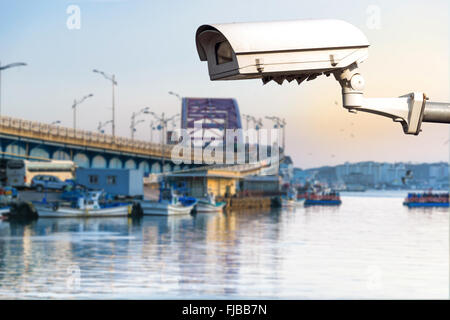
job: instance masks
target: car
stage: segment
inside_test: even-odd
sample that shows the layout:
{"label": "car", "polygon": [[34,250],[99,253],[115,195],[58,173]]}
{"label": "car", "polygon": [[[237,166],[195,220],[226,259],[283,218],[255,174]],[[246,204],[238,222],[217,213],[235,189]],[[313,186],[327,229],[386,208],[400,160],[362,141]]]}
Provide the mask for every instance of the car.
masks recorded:
{"label": "car", "polygon": [[31,187],[35,189],[37,190],[35,191],[41,192],[45,189],[56,190],[60,190],[64,191],[70,184],[69,182],[63,181],[57,177],[56,176],[48,175],[38,175],[34,177],[33,177],[31,181]]}

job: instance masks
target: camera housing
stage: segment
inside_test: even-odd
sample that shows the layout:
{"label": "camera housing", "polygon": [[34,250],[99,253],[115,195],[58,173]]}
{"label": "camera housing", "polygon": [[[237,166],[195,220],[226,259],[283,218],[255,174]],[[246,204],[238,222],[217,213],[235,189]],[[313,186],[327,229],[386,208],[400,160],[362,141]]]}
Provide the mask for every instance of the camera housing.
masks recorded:
{"label": "camera housing", "polygon": [[359,63],[367,58],[369,43],[364,34],[357,28],[343,20],[301,20],[294,21],[238,23],[203,25],[198,28],[196,34],[196,46],[201,61],[207,61],[209,73],[211,80],[229,80],[262,78],[264,83],[274,80],[281,84],[285,79],[289,81],[296,80],[300,83],[305,80],[311,80],[323,73],[328,75],[337,70],[342,69],[354,63]]}
{"label": "camera housing", "polygon": [[332,74],[342,88],[342,106],[351,112],[367,112],[390,118],[394,121],[401,123],[404,133],[417,135],[421,130],[421,122],[450,123],[450,103],[431,102],[423,92],[415,92],[395,98],[364,98],[365,82],[358,65],[368,57],[369,42],[360,30],[347,22],[339,20],[300,20],[293,21],[201,25],[196,31],[196,46],[201,61],[207,61],[210,80],[232,80],[261,78],[264,84],[272,80],[281,85],[285,80],[289,82],[296,80],[299,84],[305,80],[312,80],[323,73],[327,76]]}

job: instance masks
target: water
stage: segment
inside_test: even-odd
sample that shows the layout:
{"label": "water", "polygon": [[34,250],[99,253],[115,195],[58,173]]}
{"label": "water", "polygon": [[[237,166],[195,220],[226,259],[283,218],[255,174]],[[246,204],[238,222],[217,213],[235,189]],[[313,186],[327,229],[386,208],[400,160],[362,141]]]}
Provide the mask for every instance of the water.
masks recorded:
{"label": "water", "polygon": [[0,223],[0,298],[122,299],[271,298],[302,299],[389,298],[449,298],[449,217],[447,209],[407,209],[401,205],[404,192],[388,193],[347,194],[342,197],[343,203],[339,208],[325,207],[299,208],[295,210],[235,213],[181,217],[145,217],[136,221],[123,218],[81,220],[73,219],[41,219],[29,225],[11,225],[5,222]]}

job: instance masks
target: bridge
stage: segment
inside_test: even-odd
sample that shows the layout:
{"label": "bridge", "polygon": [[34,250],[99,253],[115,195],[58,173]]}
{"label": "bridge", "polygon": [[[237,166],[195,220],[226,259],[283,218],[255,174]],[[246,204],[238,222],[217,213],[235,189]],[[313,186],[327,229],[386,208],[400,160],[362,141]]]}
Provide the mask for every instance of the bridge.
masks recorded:
{"label": "bridge", "polygon": [[[3,116],[0,119],[0,153],[2,158],[16,158],[40,161],[57,160],[73,160],[79,167],[96,168],[120,168],[141,169],[145,174],[152,173],[170,172],[189,169],[200,166],[198,164],[176,165],[171,161],[172,144],[161,144],[98,133],[90,131],[80,130],[27,120]],[[182,109],[182,127],[191,129],[191,124],[188,120],[206,119],[205,128],[210,129],[240,128],[241,121],[238,106],[234,99],[183,98]],[[209,112],[213,108],[217,109],[215,113]]]}
{"label": "bridge", "polygon": [[[238,105],[235,99],[215,98],[183,98],[182,101],[181,126],[182,129],[186,129],[194,138],[197,137],[211,137],[215,139],[224,141],[225,137],[224,133],[226,129],[241,129],[242,127],[240,114]],[[200,136],[195,133],[201,129],[196,127],[196,123],[201,123],[202,127],[202,132]]]}

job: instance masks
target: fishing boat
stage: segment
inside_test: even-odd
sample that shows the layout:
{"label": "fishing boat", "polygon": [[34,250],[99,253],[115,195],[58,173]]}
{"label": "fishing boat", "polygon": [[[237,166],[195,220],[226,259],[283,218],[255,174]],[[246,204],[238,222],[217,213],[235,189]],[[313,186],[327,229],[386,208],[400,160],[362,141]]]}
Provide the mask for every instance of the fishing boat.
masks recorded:
{"label": "fishing boat", "polygon": [[11,209],[10,205],[9,204],[15,199],[17,199],[18,194],[16,189],[12,187],[0,187],[0,217],[5,218],[6,220],[6,216],[10,213]]}
{"label": "fishing boat", "polygon": [[311,206],[315,205],[328,206],[336,206],[341,205],[342,201],[341,201],[339,193],[334,191],[327,191],[329,192],[324,191],[326,192],[316,193],[309,193],[306,198],[304,202],[304,206]]}
{"label": "fishing boat", "polygon": [[284,197],[282,197],[281,202],[282,207],[289,208],[293,208],[298,207],[302,205],[304,201],[304,199],[298,198],[297,191],[295,188],[290,188],[292,189],[289,189],[286,196]]}
{"label": "fishing boat", "polygon": [[226,202],[217,202],[215,201],[215,197],[213,193],[209,193],[206,197],[202,199],[198,199],[196,206],[196,209],[197,213],[213,213],[222,212],[226,204]]}
{"label": "fishing boat", "polygon": [[102,191],[86,191],[78,196],[77,200],[72,202],[47,202],[45,199],[40,202],[34,202],[33,204],[38,213],[39,218],[76,218],[99,217],[118,217],[131,215],[132,211],[132,205],[127,203],[116,203],[100,204],[99,201]]}
{"label": "fishing boat", "polygon": [[183,215],[189,215],[198,201],[192,201],[193,197],[188,199],[174,194],[173,189],[169,188],[160,188],[160,195],[158,201],[148,200],[140,200],[139,203],[143,211],[143,215],[157,215],[161,216]]}
{"label": "fishing boat", "polygon": [[0,218],[3,219],[1,220],[6,219],[6,215],[10,213],[10,207],[8,206],[4,206],[0,207]]}
{"label": "fishing boat", "polygon": [[432,193],[430,190],[429,192],[419,193],[408,193],[408,194],[403,203],[406,206],[410,208],[419,207],[449,207],[449,193]]}

